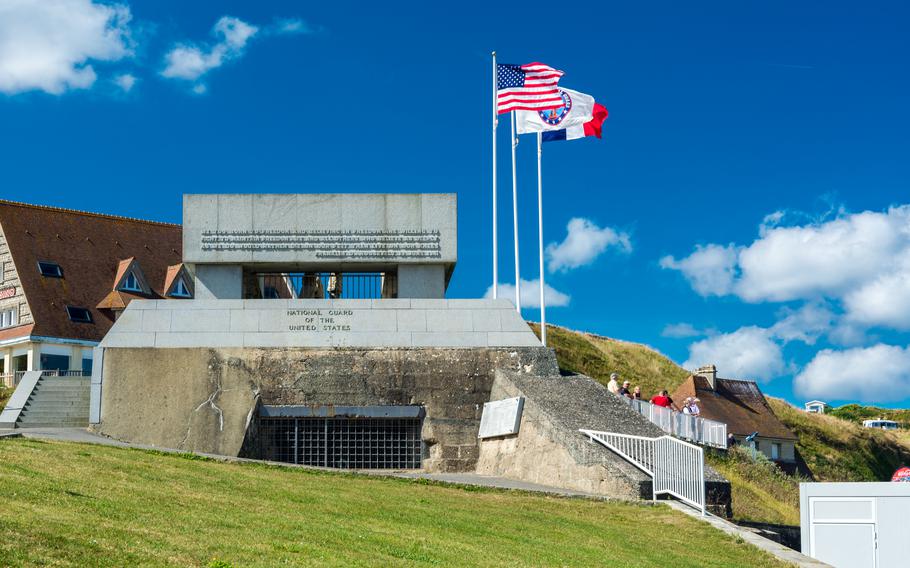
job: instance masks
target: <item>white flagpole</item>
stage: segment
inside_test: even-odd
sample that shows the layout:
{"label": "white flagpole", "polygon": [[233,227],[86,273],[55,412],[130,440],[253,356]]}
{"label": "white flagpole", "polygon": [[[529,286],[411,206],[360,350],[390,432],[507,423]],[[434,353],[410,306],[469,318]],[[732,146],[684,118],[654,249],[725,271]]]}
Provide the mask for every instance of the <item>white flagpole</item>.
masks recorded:
{"label": "white flagpole", "polygon": [[497,90],[498,76],[496,60],[496,52],[492,51],[492,74],[493,78],[492,89],[493,114],[492,125],[492,215],[492,248],[493,276],[492,295],[495,300],[498,296],[498,250],[497,245],[498,241],[497,220],[497,160],[496,133],[498,122]]}
{"label": "white flagpole", "polygon": [[546,335],[545,293],[544,254],[543,220],[542,209],[542,170],[541,166],[542,156],[542,133],[537,132],[537,164],[538,186],[538,221],[539,243],[539,260],[540,308],[541,332],[541,341],[543,346],[547,346]]}
{"label": "white flagpole", "polygon": [[512,152],[512,175],[513,197],[513,216],[514,238],[515,266],[515,298],[516,310],[521,314],[520,290],[519,249],[519,240],[517,198],[516,152],[518,141],[516,134],[516,120],[515,111],[511,111],[511,118]]}

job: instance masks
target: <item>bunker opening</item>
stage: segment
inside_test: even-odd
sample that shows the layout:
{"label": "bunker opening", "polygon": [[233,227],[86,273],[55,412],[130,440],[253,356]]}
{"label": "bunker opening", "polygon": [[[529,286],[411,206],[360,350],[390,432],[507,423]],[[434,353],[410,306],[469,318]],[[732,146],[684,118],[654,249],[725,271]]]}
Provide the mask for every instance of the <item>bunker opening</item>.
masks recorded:
{"label": "bunker opening", "polygon": [[295,464],[344,469],[420,469],[423,450],[421,435],[423,408],[418,406],[340,407],[287,407],[263,406],[260,411],[257,436],[262,459]]}

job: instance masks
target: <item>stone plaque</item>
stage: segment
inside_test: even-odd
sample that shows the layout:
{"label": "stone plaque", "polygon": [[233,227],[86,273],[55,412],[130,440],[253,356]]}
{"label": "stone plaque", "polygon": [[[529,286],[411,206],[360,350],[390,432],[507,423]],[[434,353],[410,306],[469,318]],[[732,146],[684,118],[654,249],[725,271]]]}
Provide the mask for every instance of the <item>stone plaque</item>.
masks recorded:
{"label": "stone plaque", "polygon": [[518,434],[523,406],[523,396],[488,402],[484,404],[478,437],[480,439]]}

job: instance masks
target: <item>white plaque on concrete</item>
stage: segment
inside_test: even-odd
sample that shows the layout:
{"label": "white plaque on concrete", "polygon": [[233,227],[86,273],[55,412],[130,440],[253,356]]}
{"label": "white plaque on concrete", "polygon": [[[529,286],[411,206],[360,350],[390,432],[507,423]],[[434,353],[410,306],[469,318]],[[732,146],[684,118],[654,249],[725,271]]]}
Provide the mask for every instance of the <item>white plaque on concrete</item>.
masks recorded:
{"label": "white plaque on concrete", "polygon": [[479,431],[478,438],[489,438],[517,434],[519,430],[523,405],[523,396],[488,402],[484,404]]}

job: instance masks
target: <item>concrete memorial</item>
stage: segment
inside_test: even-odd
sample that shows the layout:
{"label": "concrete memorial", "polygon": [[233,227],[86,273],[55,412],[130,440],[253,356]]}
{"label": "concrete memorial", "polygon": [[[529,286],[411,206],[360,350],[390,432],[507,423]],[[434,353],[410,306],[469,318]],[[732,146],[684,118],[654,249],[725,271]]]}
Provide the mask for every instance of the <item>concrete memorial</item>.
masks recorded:
{"label": "concrete memorial", "polygon": [[[635,425],[635,432],[660,432],[641,416],[602,396],[603,387],[586,377],[561,378],[553,351],[543,347],[509,300],[444,298],[457,259],[455,195],[365,195],[186,195],[184,202],[184,261],[195,278],[195,300],[131,302],[96,350],[91,389],[91,421],[96,431],[114,438],[163,447],[327,467],[477,471],[630,498],[648,494],[648,478],[633,467],[593,465],[623,460],[608,451],[592,447],[556,415],[585,397],[585,405],[610,404],[609,412]],[[496,420],[497,406],[507,411]]]}

